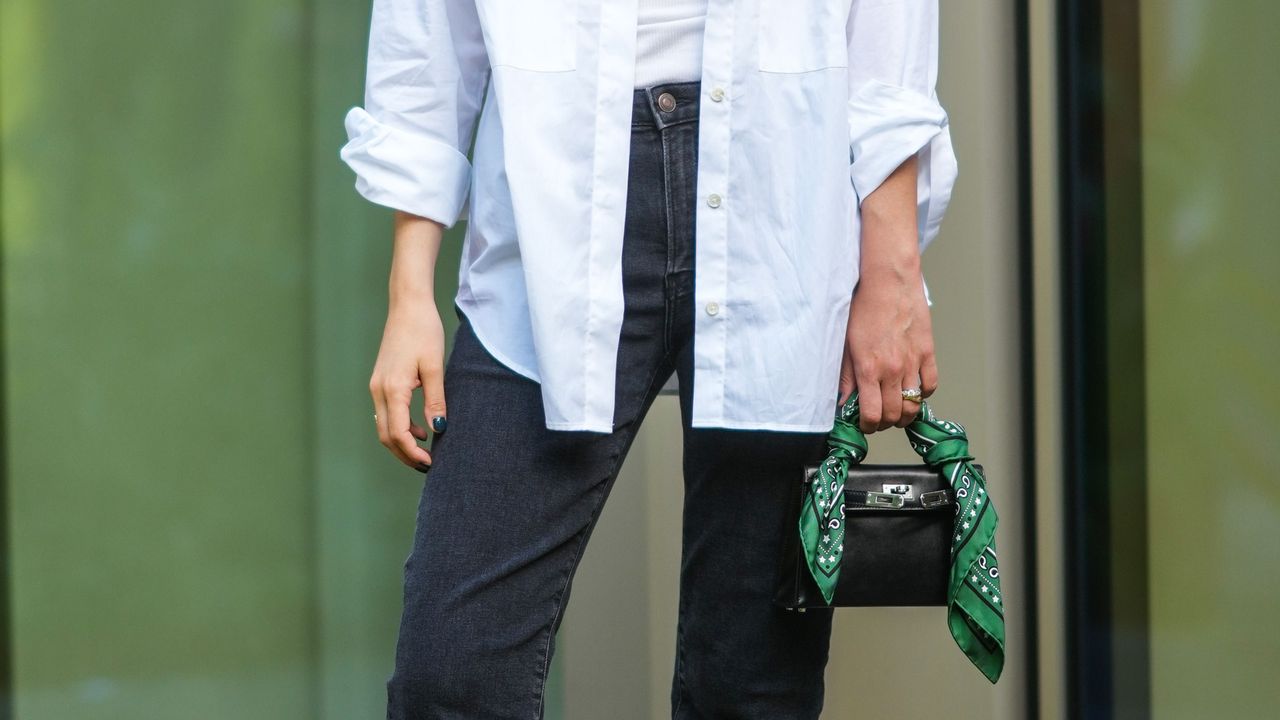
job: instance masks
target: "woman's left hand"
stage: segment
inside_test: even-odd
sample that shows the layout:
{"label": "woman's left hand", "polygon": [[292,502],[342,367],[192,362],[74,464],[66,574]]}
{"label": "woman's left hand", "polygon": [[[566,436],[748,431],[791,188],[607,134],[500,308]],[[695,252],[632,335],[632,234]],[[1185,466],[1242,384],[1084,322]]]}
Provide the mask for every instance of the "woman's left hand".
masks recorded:
{"label": "woman's left hand", "polygon": [[848,323],[839,386],[841,402],[853,391],[859,391],[860,427],[866,434],[893,427],[907,427],[920,412],[920,404],[903,398],[903,389],[919,388],[923,397],[929,397],[937,388],[938,380],[930,313],[923,289],[923,280],[917,267],[909,270],[886,270],[862,275],[855,290]]}

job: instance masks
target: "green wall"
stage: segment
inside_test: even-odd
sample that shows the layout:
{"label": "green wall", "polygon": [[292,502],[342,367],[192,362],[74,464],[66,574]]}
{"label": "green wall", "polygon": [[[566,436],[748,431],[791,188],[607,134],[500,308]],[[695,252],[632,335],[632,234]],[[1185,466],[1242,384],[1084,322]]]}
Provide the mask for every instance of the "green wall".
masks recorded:
{"label": "green wall", "polygon": [[[382,715],[400,608],[400,581],[424,477],[397,464],[376,441],[366,386],[384,316],[392,214],[359,198],[338,155],[345,109],[361,101],[369,5],[328,0],[257,0],[87,3],[70,0],[0,0],[0,157],[6,513],[14,714],[24,720],[78,718],[350,718]],[[437,282],[450,329],[459,234],[451,233]]]}

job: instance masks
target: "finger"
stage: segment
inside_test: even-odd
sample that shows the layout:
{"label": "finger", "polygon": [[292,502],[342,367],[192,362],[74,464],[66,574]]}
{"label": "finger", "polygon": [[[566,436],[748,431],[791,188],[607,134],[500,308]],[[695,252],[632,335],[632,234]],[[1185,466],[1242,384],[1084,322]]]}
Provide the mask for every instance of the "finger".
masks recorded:
{"label": "finger", "polygon": [[[902,413],[901,417],[895,426],[899,428],[905,428],[911,425],[918,416],[921,408],[921,406],[918,402],[902,397]],[[903,379],[901,384],[904,391],[911,389],[919,389],[919,384],[918,375],[913,375]]]}
{"label": "finger", "polygon": [[380,442],[385,446],[390,442],[387,433],[387,412],[385,398],[381,382],[376,380],[371,380],[370,391],[374,407],[375,428]]}
{"label": "finger", "polygon": [[389,394],[388,385],[385,380],[376,377],[371,380],[370,390],[374,400],[378,434],[380,443],[385,447],[398,459],[403,463],[408,461],[393,441],[390,429],[389,413],[387,398]]}
{"label": "finger", "polygon": [[839,378],[838,395],[837,404],[842,405],[846,402],[851,394],[855,391],[857,386],[855,377],[852,368],[852,364],[848,353],[846,352],[843,357]]}
{"label": "finger", "polygon": [[[420,464],[413,461],[405,454],[393,437],[391,429],[389,406],[386,401],[387,393],[380,389],[375,393],[376,403],[375,419],[380,442],[385,447],[401,462],[423,472],[429,469],[429,464]],[[418,426],[417,431],[425,436],[426,432]],[[414,431],[414,426],[410,426],[410,432]]]}
{"label": "finger", "polygon": [[409,430],[405,429],[397,433],[393,431],[392,440],[397,454],[407,466],[422,471],[429,470],[432,461],[429,453],[417,443]]}
{"label": "finger", "polygon": [[424,397],[424,415],[431,430],[437,433],[444,433],[447,427],[447,415],[443,384],[443,373],[440,367],[434,366],[420,371]]}
{"label": "finger", "polygon": [[859,392],[859,403],[860,407],[859,426],[864,433],[873,433],[878,429],[882,416],[882,405],[880,393],[874,390],[880,386],[873,380],[864,374],[857,377],[857,388],[868,388],[868,392]]}
{"label": "finger", "polygon": [[887,379],[881,382],[882,405],[883,409],[881,420],[878,426],[879,431],[895,426],[901,416],[902,412],[901,379],[897,379]]}
{"label": "finger", "polygon": [[416,470],[426,471],[431,466],[431,456],[417,444],[410,430],[410,402],[413,397],[413,389],[394,384],[383,388],[383,394],[387,400],[387,440],[384,444],[398,460]]}
{"label": "finger", "polygon": [[387,393],[388,411],[388,434],[392,443],[392,449],[406,465],[422,470],[430,466],[431,458],[428,452],[418,445],[410,431],[410,404],[412,397],[412,389],[396,389]]}
{"label": "finger", "polygon": [[428,439],[429,435],[428,431],[423,427],[415,423],[410,422],[409,432],[417,439],[424,441]]}
{"label": "finger", "polygon": [[391,423],[386,418],[391,414],[385,405],[383,411],[379,413],[380,421],[380,442],[393,456],[403,464],[414,465],[404,453],[395,440],[394,434],[390,427]]}
{"label": "finger", "polygon": [[926,398],[930,397],[936,390],[938,386],[938,371],[935,356],[931,353],[925,358],[920,371],[921,377],[921,385],[922,395]]}

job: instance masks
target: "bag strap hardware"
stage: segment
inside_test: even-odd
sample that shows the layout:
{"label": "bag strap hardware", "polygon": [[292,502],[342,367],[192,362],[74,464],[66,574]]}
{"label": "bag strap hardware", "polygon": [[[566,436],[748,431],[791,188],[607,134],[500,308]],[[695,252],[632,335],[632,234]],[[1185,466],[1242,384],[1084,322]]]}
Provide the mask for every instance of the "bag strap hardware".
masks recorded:
{"label": "bag strap hardware", "polygon": [[933,507],[946,504],[950,501],[949,491],[945,489],[927,492],[920,494],[920,500],[923,507]]}
{"label": "bag strap hardware", "polygon": [[913,499],[913,487],[909,484],[896,484],[884,483],[882,487],[883,492],[901,495],[906,499]]}
{"label": "bag strap hardware", "polygon": [[904,502],[902,495],[871,491],[867,491],[866,495],[865,504],[869,506],[900,508],[903,506]]}

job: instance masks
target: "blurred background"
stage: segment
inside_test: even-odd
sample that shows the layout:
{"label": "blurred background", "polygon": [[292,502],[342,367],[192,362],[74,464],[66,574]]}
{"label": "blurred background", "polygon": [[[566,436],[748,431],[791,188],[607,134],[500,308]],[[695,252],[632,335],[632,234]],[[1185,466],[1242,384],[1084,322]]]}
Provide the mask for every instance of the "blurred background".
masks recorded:
{"label": "blurred background", "polygon": [[[0,564],[0,719],[381,718],[400,609],[401,575],[424,477],[397,464],[375,439],[366,387],[385,313],[392,214],[359,198],[339,157],[345,109],[362,101],[369,0],[170,0],[0,0]],[[926,253],[942,380],[935,407],[968,427],[1000,513],[1010,656],[1001,682],[990,687],[952,644],[942,608],[838,609],[824,718],[887,718],[1274,718],[1279,701],[1280,485],[1269,463],[1280,447],[1280,386],[1271,374],[1280,355],[1279,141],[1277,137],[1280,5],[1270,0],[951,0],[944,2],[940,98],[949,111],[961,176],[938,242]],[[675,396],[661,396],[648,417],[579,568],[551,674],[549,718],[668,718],[679,549],[679,411]],[[449,234],[437,281],[443,308],[455,290],[461,225]],[[873,461],[913,461],[904,441],[875,436]]]}

